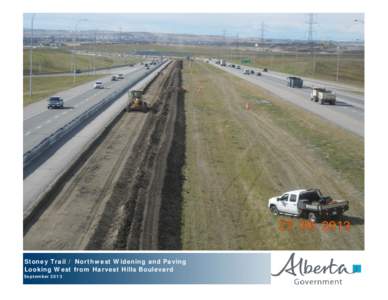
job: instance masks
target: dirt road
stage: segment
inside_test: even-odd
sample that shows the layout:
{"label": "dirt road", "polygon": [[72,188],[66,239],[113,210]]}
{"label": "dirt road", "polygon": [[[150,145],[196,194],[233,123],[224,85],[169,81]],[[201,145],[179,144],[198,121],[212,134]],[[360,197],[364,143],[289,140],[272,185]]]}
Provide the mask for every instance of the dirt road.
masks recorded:
{"label": "dirt road", "polygon": [[176,123],[177,102],[180,94],[180,64],[176,62],[171,65],[154,81],[146,92],[145,99],[153,105],[153,111],[146,114],[140,113],[124,113],[118,118],[106,136],[92,152],[90,156],[85,162],[50,200],[51,204],[36,218],[34,224],[27,224],[24,237],[24,249],[29,250],[49,250],[114,249],[157,249],[159,244],[158,234],[159,214],[163,199],[162,192],[166,170],[168,170],[168,157]]}
{"label": "dirt road", "polygon": [[[207,64],[189,63],[184,68],[183,83],[187,92],[185,98],[187,117],[187,156],[184,174],[186,179],[184,186],[182,244],[185,249],[363,249],[364,237],[363,217],[364,213],[363,186],[363,141],[359,138],[285,102],[248,83],[224,73]],[[321,224],[313,228],[304,228],[300,219],[288,217],[274,217],[268,212],[267,203],[269,198],[289,190],[316,187],[335,198],[350,200],[350,209],[345,220],[352,222],[349,231],[336,227],[328,230]],[[293,225],[285,228],[284,223]]]}

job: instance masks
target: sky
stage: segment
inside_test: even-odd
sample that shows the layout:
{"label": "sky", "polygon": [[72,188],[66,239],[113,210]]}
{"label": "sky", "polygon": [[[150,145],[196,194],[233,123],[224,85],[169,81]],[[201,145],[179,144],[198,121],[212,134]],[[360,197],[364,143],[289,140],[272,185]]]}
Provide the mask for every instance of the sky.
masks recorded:
{"label": "sky", "polygon": [[[101,30],[145,32],[188,34],[223,35],[237,37],[257,37],[261,35],[261,24],[264,23],[264,38],[294,39],[305,40],[308,36],[308,15],[304,13],[248,14],[181,14],[140,14],[88,14],[84,13],[74,14],[36,13],[34,21],[34,28],[39,29],[74,30],[77,22],[79,30]],[[314,14],[313,38],[317,40],[355,41],[363,39],[363,24],[353,20],[364,20],[363,14],[325,13]],[[24,28],[30,28],[32,14],[23,14]]]}

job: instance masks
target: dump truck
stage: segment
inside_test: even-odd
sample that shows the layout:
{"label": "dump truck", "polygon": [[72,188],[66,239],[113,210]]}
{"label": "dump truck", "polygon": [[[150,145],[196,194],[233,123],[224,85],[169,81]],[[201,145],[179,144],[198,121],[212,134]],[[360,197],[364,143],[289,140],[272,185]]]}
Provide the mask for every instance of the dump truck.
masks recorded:
{"label": "dump truck", "polygon": [[326,219],[343,216],[343,213],[349,209],[349,201],[345,200],[334,200],[329,196],[323,196],[319,189],[300,189],[287,192],[279,196],[273,197],[268,200],[268,207],[273,215],[278,215],[280,214],[298,217],[307,217],[312,223],[318,222],[323,219]]}
{"label": "dump truck", "polygon": [[328,104],[335,105],[336,103],[336,94],[333,92],[324,88],[313,88],[311,93],[310,100],[313,101],[318,102],[321,104],[330,103]]}
{"label": "dump truck", "polygon": [[290,76],[291,77],[287,77],[287,86],[291,87],[292,88],[303,88],[303,81],[302,79],[298,77]]}
{"label": "dump truck", "polygon": [[220,61],[220,65],[222,66],[226,66],[226,60],[222,59]]}
{"label": "dump truck", "polygon": [[149,111],[149,104],[145,101],[143,99],[143,91],[141,90],[132,90],[129,95],[129,99],[130,98],[127,106],[126,107],[126,111],[129,112],[136,112],[136,111],[145,113]]}

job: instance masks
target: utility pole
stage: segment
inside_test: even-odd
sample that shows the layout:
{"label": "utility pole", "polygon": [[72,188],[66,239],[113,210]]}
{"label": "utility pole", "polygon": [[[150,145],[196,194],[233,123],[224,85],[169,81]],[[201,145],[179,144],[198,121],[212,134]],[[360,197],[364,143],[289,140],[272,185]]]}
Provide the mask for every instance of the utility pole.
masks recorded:
{"label": "utility pole", "polygon": [[95,29],[94,34],[94,48],[93,63],[93,73],[95,76],[96,72],[95,57],[97,53],[97,29]]}
{"label": "utility pole", "polygon": [[239,34],[238,32],[236,36],[237,42],[237,56],[238,58],[236,59],[240,59],[239,43]]}
{"label": "utility pole", "polygon": [[340,47],[341,46],[337,45],[337,61],[336,76],[336,81],[340,80],[339,79],[340,63]]}
{"label": "utility pole", "polygon": [[315,53],[313,36],[314,28],[313,28],[316,23],[314,20],[314,15],[315,14],[312,13],[308,14],[308,23],[307,21],[308,27],[308,42],[310,46],[310,52],[312,59],[312,71],[314,75],[316,67],[315,57]]}
{"label": "utility pole", "polygon": [[[224,48],[226,51],[226,31],[227,30],[223,29],[222,34],[223,38],[221,48],[220,54],[220,58],[224,58],[223,56],[223,52]],[[226,57],[226,54],[225,55]]]}
{"label": "utility pole", "polygon": [[33,62],[32,64],[33,59],[32,55],[33,43],[33,26],[34,22],[35,14],[33,14],[31,20],[31,29],[30,46],[29,57],[30,61],[29,80],[29,95],[31,98],[32,94],[32,70]]}
{"label": "utility pole", "polygon": [[261,32],[260,36],[260,40],[261,44],[264,44],[265,26],[265,23],[263,22],[261,23],[260,34]]}

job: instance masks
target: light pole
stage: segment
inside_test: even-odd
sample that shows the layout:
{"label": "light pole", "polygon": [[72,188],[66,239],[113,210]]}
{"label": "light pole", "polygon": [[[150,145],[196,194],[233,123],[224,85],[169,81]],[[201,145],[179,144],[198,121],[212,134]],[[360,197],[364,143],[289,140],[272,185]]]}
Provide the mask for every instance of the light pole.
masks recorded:
{"label": "light pole", "polygon": [[73,37],[73,49],[72,56],[73,74],[73,83],[75,83],[76,79],[76,64],[75,57],[74,52],[75,54],[75,48],[76,36],[77,28],[80,22],[87,21],[87,19],[78,19],[75,24],[74,32]]}
{"label": "light pole", "polygon": [[33,40],[33,26],[34,22],[35,14],[33,14],[31,20],[31,32],[30,45],[29,58],[30,62],[29,79],[29,95],[31,98],[32,94],[32,58],[33,60],[32,56]]}
{"label": "light pole", "polygon": [[340,47],[337,43],[337,61],[336,76],[336,81],[340,80],[339,79],[340,62]]}
{"label": "light pole", "polygon": [[364,40],[364,20],[360,19],[354,19],[354,23],[362,24],[362,30],[361,32],[362,36],[362,40]]}

